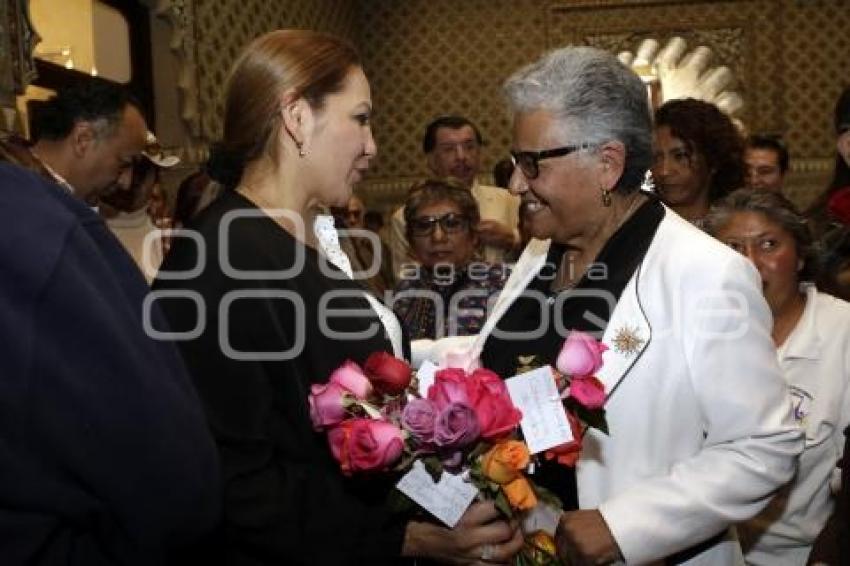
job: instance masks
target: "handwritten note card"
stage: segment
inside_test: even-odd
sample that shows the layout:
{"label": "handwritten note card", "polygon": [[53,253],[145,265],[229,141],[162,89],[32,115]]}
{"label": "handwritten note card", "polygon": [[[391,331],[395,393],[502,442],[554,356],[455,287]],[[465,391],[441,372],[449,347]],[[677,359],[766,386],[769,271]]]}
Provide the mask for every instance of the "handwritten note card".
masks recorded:
{"label": "handwritten note card", "polygon": [[398,489],[449,527],[453,528],[479,492],[476,487],[459,476],[443,472],[439,482],[435,483],[421,462],[415,461],[410,471],[402,477],[397,485]]}
{"label": "handwritten note card", "polygon": [[435,382],[435,374],[440,368],[430,361],[426,360],[421,365],[417,371],[418,388],[419,394],[423,397],[427,397],[428,388]]}
{"label": "handwritten note card", "polygon": [[534,454],[573,440],[572,432],[554,380],[551,366],[544,367],[505,380],[513,404],[522,411],[523,417],[520,423],[523,435],[531,453]]}

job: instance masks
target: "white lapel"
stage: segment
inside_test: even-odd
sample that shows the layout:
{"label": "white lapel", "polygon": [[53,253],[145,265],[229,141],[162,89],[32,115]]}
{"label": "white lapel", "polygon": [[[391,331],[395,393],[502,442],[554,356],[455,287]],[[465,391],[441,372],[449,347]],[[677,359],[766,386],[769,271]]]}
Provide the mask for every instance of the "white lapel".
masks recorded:
{"label": "white lapel", "polygon": [[607,325],[602,341],[609,349],[603,353],[603,365],[596,375],[605,386],[606,393],[610,398],[633,365],[640,357],[651,340],[651,328],[641,305],[638,290],[643,263],[641,263],[623,291]]}
{"label": "white lapel", "polygon": [[485,323],[473,344],[472,353],[475,358],[479,357],[487,338],[503,315],[528,286],[533,278],[537,275],[545,264],[552,240],[545,240],[531,239],[513,268],[511,274],[499,295]]}

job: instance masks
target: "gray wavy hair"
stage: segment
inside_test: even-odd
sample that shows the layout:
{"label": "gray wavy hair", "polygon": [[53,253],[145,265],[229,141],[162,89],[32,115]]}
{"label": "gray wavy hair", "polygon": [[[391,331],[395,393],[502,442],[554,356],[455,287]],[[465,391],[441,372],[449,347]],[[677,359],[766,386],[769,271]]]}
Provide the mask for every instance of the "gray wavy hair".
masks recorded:
{"label": "gray wavy hair", "polygon": [[756,191],[744,188],[736,190],[712,205],[703,225],[705,231],[715,237],[731,220],[734,213],[747,212],[760,213],[791,235],[795,241],[797,255],[803,262],[803,266],[798,275],[800,280],[807,281],[813,279],[817,266],[817,249],[810,228],[806,219],[789,199],[779,193],[768,191]]}
{"label": "gray wavy hair", "polygon": [[512,112],[546,110],[554,113],[563,128],[565,136],[571,136],[576,143],[600,144],[613,140],[622,142],[626,148],[625,169],[615,189],[625,193],[638,190],[651,164],[651,141],[652,121],[646,89],[640,78],[613,55],[598,49],[587,47],[566,47],[550,52],[539,60],[515,72],[505,83],[503,89]]}

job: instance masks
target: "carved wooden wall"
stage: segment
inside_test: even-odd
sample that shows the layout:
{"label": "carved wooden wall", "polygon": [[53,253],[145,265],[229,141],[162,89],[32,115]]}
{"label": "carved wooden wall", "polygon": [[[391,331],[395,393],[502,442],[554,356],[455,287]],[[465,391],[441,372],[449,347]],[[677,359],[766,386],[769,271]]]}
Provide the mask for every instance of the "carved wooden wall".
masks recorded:
{"label": "carved wooden wall", "polygon": [[221,91],[230,64],[245,43],[264,31],[280,27],[304,27],[333,32],[351,38],[362,50],[375,104],[374,129],[380,152],[363,190],[369,200],[383,208],[399,201],[410,181],[426,174],[419,143],[424,125],[436,115],[455,112],[467,115],[480,125],[489,143],[484,162],[487,169],[508,150],[510,132],[499,86],[512,71],[551,48],[569,43],[595,45],[613,50],[634,49],[642,38],[650,36],[663,40],[672,35],[682,35],[692,47],[705,43],[715,51],[717,64],[727,64],[740,80],[736,88],[746,102],[742,116],[751,130],[783,134],[795,159],[794,198],[805,202],[820,185],[834,148],[829,113],[840,89],[850,81],[850,0],[724,0],[720,1],[638,0],[295,0],[279,3],[256,0],[159,0],[163,3],[185,6],[183,13],[191,15],[188,56],[195,58],[196,94],[185,102],[196,117],[195,129],[205,144],[218,136],[220,131]]}

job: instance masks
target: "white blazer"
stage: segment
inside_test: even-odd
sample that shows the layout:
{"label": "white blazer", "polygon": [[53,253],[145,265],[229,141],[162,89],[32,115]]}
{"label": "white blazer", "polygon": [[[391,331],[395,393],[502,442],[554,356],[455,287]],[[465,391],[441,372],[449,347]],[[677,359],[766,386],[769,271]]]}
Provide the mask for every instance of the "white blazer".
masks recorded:
{"label": "white blazer", "polygon": [[[717,566],[742,563],[741,550],[729,526],[757,514],[768,502],[774,491],[792,477],[804,438],[793,422],[787,387],[779,371],[770,332],[772,322],[757,272],[745,258],[706,235],[668,209],[647,252],[613,310],[602,341],[609,346],[598,378],[606,385],[609,437],[594,429],[588,430],[576,472],[580,507],[599,509],[629,565],[646,563],[692,549],[680,563]],[[470,354],[478,355],[491,330],[544,264],[550,241],[532,240],[517,264]],[[636,351],[617,347],[617,336],[638,338]],[[697,550],[690,548],[717,535],[722,535]]]}

